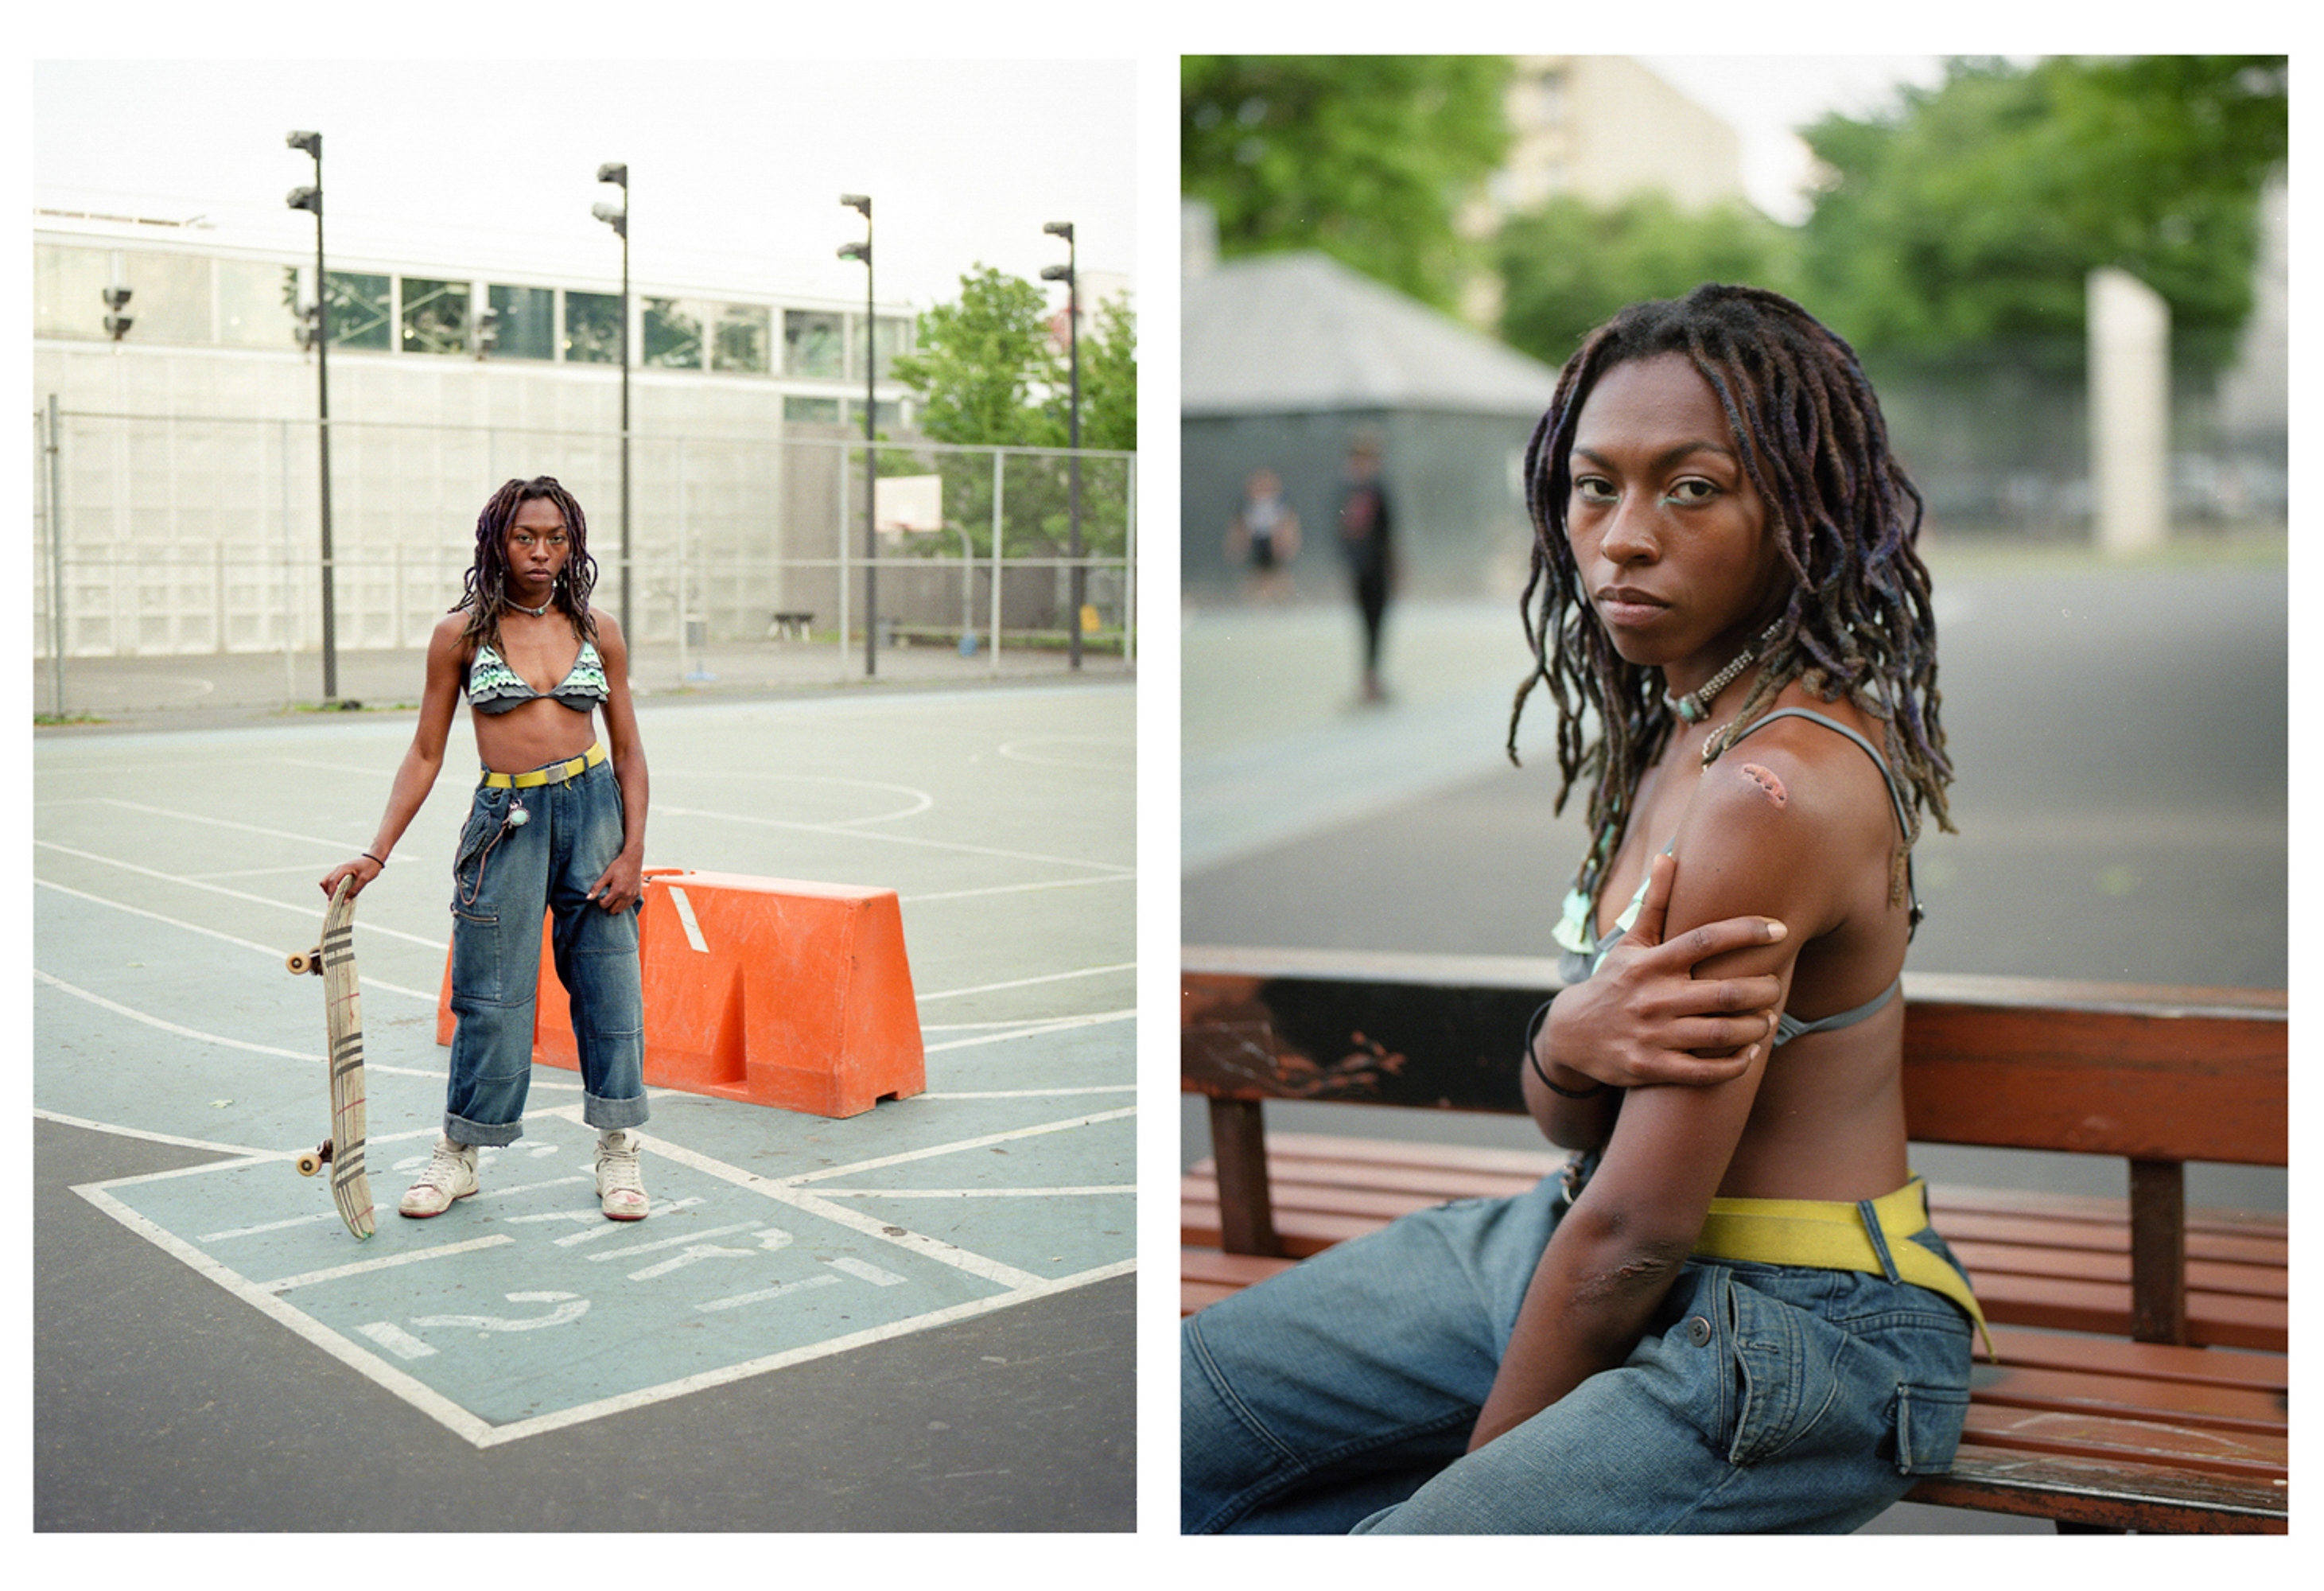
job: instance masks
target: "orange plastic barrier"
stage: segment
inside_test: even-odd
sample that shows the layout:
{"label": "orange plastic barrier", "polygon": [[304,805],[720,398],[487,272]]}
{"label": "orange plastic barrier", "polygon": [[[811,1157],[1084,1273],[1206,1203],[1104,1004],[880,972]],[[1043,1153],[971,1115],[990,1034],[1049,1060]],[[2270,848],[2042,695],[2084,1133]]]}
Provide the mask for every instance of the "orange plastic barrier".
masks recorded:
{"label": "orange plastic barrier", "polygon": [[[925,1054],[894,890],[675,869],[650,869],[640,923],[647,1084],[838,1118],[863,1113],[882,1098],[909,1096],[925,1088]],[[544,930],[534,1037],[535,1062],[578,1070],[567,994],[556,975],[549,936]],[[437,1024],[438,1043],[449,1045],[454,1029],[448,952]]]}

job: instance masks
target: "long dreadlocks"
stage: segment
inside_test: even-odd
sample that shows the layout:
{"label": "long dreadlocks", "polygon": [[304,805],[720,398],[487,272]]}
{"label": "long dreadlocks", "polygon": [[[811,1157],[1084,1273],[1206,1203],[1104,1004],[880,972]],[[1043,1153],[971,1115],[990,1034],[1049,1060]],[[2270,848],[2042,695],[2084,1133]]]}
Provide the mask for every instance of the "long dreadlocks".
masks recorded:
{"label": "long dreadlocks", "polygon": [[564,519],[570,552],[551,603],[568,616],[576,637],[594,641],[597,627],[588,602],[596,575],[596,565],[586,550],[586,518],[578,503],[555,477],[544,476],[527,480],[511,479],[494,492],[477,518],[475,558],[466,576],[463,597],[449,612],[469,611],[463,638],[501,651],[500,616],[504,603],[508,571],[506,541],[508,529],[524,502],[536,499],[550,500]]}
{"label": "long dreadlocks", "polygon": [[1545,680],[1558,708],[1559,812],[1577,782],[1589,783],[1588,819],[1597,837],[1577,885],[1591,899],[1624,837],[1635,782],[1674,732],[1657,671],[1622,661],[1588,600],[1566,534],[1571,457],[1577,419],[1599,377],[1617,365],[1675,351],[1686,355],[1712,387],[1795,585],[1741,712],[1715,745],[1721,751],[1796,679],[1826,701],[1844,695],[1885,726],[1886,754],[1913,794],[1910,822],[1891,880],[1898,897],[1923,805],[1950,832],[1945,787],[1953,777],[1938,717],[1934,625],[1927,571],[1915,549],[1923,500],[1890,451],[1878,402],[1850,347],[1792,301],[1765,289],[1704,284],[1684,299],[1635,304],[1591,334],[1563,369],[1552,404],[1529,439],[1524,473],[1535,538],[1531,577],[1519,604],[1536,666],[1516,693],[1507,750],[1515,762],[1517,720],[1536,683]]}

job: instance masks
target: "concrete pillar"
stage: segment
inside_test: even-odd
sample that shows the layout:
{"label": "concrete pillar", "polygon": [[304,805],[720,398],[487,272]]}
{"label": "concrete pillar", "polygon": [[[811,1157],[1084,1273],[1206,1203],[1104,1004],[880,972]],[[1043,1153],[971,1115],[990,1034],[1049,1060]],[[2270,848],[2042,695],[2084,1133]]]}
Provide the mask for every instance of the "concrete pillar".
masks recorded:
{"label": "concrete pillar", "polygon": [[2169,310],[2162,297],[2130,274],[2111,267],[2093,271],[2088,278],[2088,311],[2090,455],[2097,544],[2110,555],[2160,547],[2167,536],[2169,511]]}

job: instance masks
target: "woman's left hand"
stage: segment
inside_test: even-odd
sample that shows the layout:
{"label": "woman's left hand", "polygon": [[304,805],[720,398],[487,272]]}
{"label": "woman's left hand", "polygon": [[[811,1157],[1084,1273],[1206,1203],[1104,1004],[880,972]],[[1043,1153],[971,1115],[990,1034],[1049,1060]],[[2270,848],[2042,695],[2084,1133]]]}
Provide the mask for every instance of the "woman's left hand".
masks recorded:
{"label": "woman's left hand", "polygon": [[641,861],[624,855],[617,857],[590,889],[586,897],[609,913],[630,910],[641,897],[644,885]]}

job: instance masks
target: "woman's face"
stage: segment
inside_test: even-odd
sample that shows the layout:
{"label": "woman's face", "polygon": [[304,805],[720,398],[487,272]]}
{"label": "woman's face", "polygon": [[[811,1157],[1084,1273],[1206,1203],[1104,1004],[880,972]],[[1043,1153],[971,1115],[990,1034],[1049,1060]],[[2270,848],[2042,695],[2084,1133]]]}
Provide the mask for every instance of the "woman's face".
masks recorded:
{"label": "woman's face", "polygon": [[1661,667],[1672,690],[1692,690],[1730,661],[1778,615],[1791,579],[1712,386],[1683,354],[1668,353],[1616,365],[1598,377],[1578,417],[1570,460],[1567,533],[1578,576],[1618,654],[1633,664]]}
{"label": "woman's face", "polygon": [[553,500],[530,497],[521,504],[506,532],[505,553],[509,569],[509,587],[512,598],[529,607],[539,607],[549,600],[570,556],[570,545],[563,515]]}

